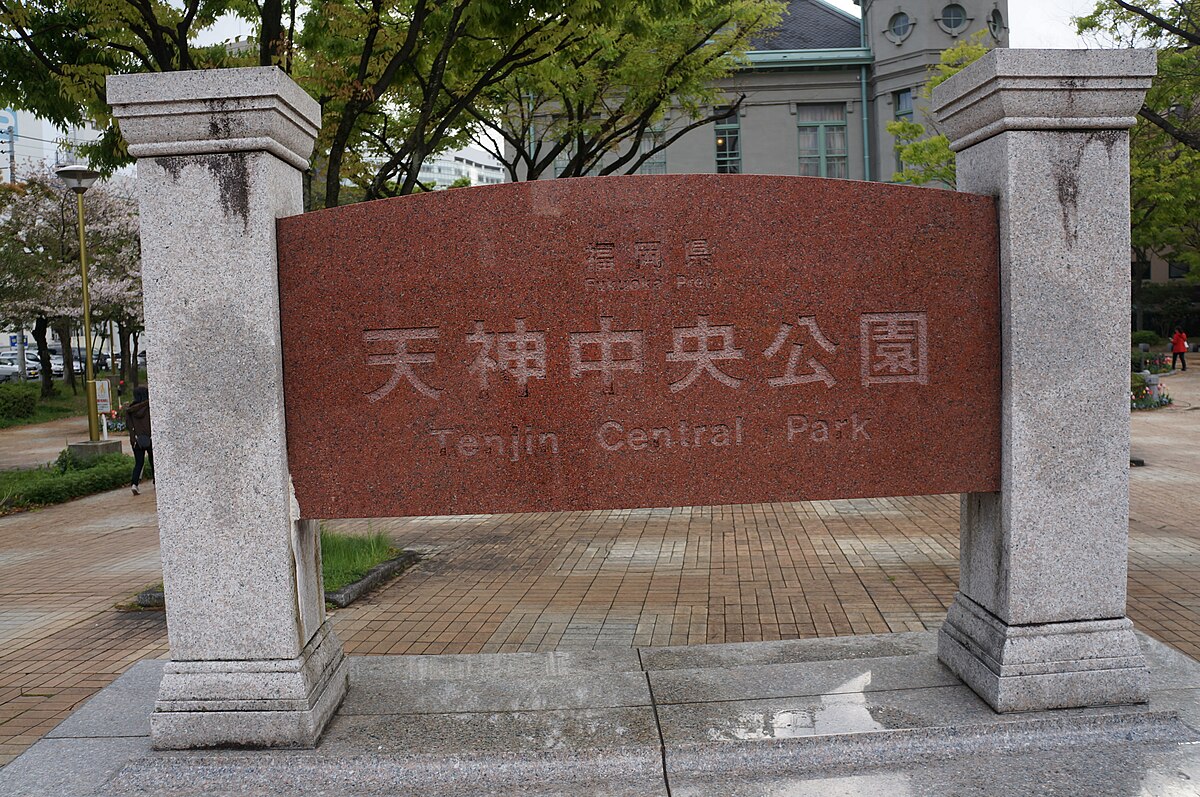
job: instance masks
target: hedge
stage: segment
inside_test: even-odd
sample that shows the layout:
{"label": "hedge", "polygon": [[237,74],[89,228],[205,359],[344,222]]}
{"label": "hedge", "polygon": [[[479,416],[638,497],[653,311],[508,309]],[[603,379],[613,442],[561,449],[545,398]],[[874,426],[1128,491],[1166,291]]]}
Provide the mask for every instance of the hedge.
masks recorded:
{"label": "hedge", "polygon": [[129,485],[134,458],[120,454],[113,454],[97,457],[87,462],[80,462],[64,452],[57,462],[51,465],[33,469],[0,472],[0,506],[19,508],[60,503],[76,498]]}
{"label": "hedge", "polygon": [[0,419],[15,419],[32,417],[37,409],[39,393],[38,387],[30,385],[19,385],[5,384],[0,386]]}
{"label": "hedge", "polygon": [[1140,330],[1132,333],[1131,338],[1132,345],[1146,344],[1152,346],[1156,346],[1166,342],[1157,333],[1151,330]]}

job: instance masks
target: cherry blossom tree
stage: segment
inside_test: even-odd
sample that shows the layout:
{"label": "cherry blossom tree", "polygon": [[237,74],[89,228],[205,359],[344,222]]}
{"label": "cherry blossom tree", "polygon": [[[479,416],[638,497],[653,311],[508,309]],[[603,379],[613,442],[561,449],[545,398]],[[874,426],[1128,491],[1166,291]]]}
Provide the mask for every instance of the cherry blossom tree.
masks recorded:
{"label": "cherry blossom tree", "polygon": [[[42,394],[51,395],[54,391],[51,372],[48,333],[54,331],[62,344],[65,369],[69,385],[75,386],[71,331],[82,323],[82,283],[79,262],[76,198],[49,169],[31,173],[23,182],[0,187],[0,322],[23,329],[31,324],[41,366]],[[126,180],[94,186],[85,197],[85,224],[89,253],[89,281],[93,323],[112,321],[131,335],[141,330],[141,290],[136,207]]]}

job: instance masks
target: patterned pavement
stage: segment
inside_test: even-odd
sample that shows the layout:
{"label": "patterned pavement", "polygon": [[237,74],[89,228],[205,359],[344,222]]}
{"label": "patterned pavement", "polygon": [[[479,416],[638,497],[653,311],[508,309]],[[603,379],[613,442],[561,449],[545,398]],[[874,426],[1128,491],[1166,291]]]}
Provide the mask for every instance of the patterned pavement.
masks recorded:
{"label": "patterned pavement", "polygon": [[[958,580],[957,496],[668,509],[337,522],[340,529],[385,529],[400,544],[427,556],[401,578],[333,617],[350,654],[397,654],[516,651],[730,642],[938,628]],[[141,658],[166,655],[165,621],[161,612],[121,613],[112,606],[160,578],[153,489],[135,498],[123,489],[41,511],[0,517],[0,766],[16,756],[87,698]],[[1165,379],[1177,406],[1132,417],[1134,451],[1148,466],[1131,471],[1129,614],[1141,629],[1193,656],[1200,657],[1200,490],[1200,378],[1197,370]],[[12,452],[32,435],[2,430],[0,451]],[[57,423],[47,434],[60,439],[65,432]]]}

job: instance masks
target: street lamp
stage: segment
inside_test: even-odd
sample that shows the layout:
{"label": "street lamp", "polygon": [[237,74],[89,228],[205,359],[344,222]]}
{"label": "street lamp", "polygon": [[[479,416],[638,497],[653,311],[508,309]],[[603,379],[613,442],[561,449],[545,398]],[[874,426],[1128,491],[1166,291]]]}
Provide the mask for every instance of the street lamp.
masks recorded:
{"label": "street lamp", "polygon": [[99,441],[100,436],[96,390],[91,352],[92,348],[92,338],[90,320],[90,303],[84,227],[84,208],[83,195],[101,175],[81,164],[73,164],[57,169],[56,174],[77,197],[77,205],[81,271],[85,342],[85,373],[88,413],[89,440],[93,442]]}

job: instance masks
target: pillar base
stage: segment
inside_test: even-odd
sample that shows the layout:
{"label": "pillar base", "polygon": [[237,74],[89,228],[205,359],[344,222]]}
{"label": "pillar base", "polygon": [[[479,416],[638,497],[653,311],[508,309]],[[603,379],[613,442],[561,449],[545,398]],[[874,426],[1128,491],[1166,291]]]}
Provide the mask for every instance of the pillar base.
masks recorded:
{"label": "pillar base", "polygon": [[122,453],[122,444],[119,438],[110,440],[90,441],[68,443],[68,449],[73,456],[83,461],[87,461],[103,455]]}
{"label": "pillar base", "polygon": [[938,658],[999,713],[1142,703],[1149,699],[1149,673],[1129,618],[1064,622],[1019,626],[1009,626],[974,601],[958,593],[938,637]]}
{"label": "pillar base", "polygon": [[327,619],[299,657],[288,660],[204,661],[174,661],[167,663],[151,723],[152,744],[155,749],[182,749],[216,747],[313,747],[345,696],[348,684],[348,667],[341,644]]}

